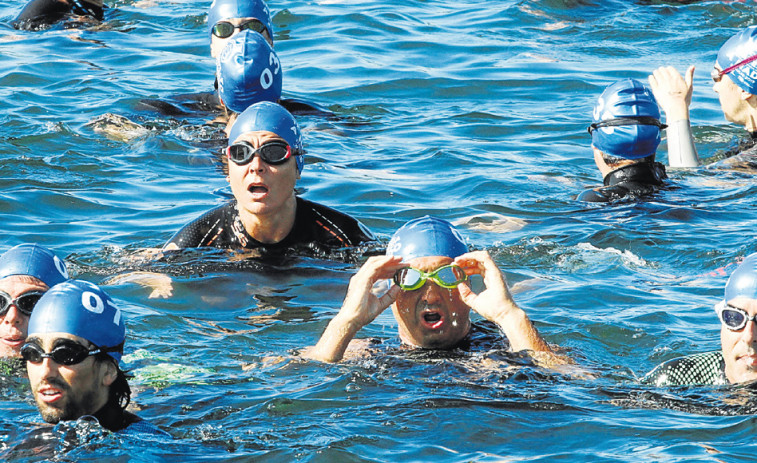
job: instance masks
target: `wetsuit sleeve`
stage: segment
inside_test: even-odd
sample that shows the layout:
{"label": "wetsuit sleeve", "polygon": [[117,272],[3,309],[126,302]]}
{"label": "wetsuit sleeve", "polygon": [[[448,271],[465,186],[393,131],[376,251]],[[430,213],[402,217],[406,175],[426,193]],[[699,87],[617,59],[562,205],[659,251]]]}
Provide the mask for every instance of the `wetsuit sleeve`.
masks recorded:
{"label": "wetsuit sleeve", "polygon": [[690,122],[688,119],[681,119],[670,123],[667,129],[668,157],[670,167],[698,167],[700,163],[691,131]]}
{"label": "wetsuit sleeve", "polygon": [[72,9],[72,5],[60,0],[31,0],[22,10],[17,18],[11,24],[15,29],[28,30],[55,23],[61,19]]}
{"label": "wetsuit sleeve", "polygon": [[682,357],[670,360],[660,365],[643,377],[640,383],[660,387],[667,387],[693,385],[722,385],[728,383],[724,373],[724,361],[721,353],[716,351]]}
{"label": "wetsuit sleeve", "polygon": [[163,247],[164,251],[169,244],[173,243],[180,249],[202,247],[213,246],[225,229],[225,223],[224,206],[209,211],[197,219],[186,225],[171,238],[166,243]]}
{"label": "wetsuit sleeve", "polygon": [[610,197],[603,192],[603,188],[601,186],[600,188],[590,189],[584,191],[578,195],[577,200],[587,202],[610,202]]}

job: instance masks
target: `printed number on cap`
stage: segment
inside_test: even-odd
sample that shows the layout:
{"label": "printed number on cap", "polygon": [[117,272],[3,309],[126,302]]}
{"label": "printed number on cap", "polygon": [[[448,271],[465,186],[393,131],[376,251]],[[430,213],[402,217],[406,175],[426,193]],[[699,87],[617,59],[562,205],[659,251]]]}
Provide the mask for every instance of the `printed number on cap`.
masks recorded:
{"label": "printed number on cap", "polygon": [[[119,308],[112,304],[110,300],[103,301],[97,294],[86,290],[82,295],[82,304],[84,308],[96,314],[100,314],[104,311],[106,302],[115,312],[113,322],[115,325],[119,325],[120,321],[121,313]],[[92,305],[93,301],[95,305]]]}
{"label": "printed number on cap", "polygon": [[262,73],[260,77],[260,82],[263,89],[268,89],[272,85],[273,81],[273,74],[278,74],[280,67],[280,63],[278,58],[274,53],[270,53],[269,58],[269,65],[276,67],[272,73],[270,68],[266,68]]}

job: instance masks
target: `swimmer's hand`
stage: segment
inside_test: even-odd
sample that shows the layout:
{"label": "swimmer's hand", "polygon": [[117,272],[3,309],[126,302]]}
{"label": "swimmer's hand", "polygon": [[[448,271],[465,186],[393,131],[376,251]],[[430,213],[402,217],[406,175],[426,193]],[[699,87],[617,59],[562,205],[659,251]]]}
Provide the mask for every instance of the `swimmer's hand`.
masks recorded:
{"label": "swimmer's hand", "polygon": [[393,256],[375,256],[369,258],[356,274],[351,278],[346,297],[339,312],[329,324],[317,344],[303,352],[303,357],[328,362],[337,362],[341,360],[350,342],[361,328],[370,323],[382,312],[393,303],[401,289],[394,283],[385,294],[378,296],[372,290],[377,281],[391,279],[398,270],[408,265],[402,263],[401,257]]}
{"label": "swimmer's hand", "polygon": [[135,283],[148,288],[153,289],[148,298],[167,298],[173,295],[172,279],[167,275],[151,272],[131,272],[126,274],[115,276],[106,281],[107,284]]}
{"label": "swimmer's hand", "polygon": [[693,90],[693,76],[695,67],[691,66],[687,69],[685,79],[673,66],[664,66],[658,68],[648,78],[649,85],[658,103],[666,114],[666,122],[669,126],[673,121],[684,120],[689,120],[689,107],[691,103]]}
{"label": "swimmer's hand", "polygon": [[504,276],[487,251],[477,251],[464,254],[455,258],[455,262],[469,275],[481,275],[486,289],[479,294],[475,294],[465,282],[458,285],[459,294],[465,304],[488,320],[494,322],[503,330],[509,341],[513,351],[529,350],[551,352],[550,347],[539,334],[524,311],[515,302],[507,286]]}

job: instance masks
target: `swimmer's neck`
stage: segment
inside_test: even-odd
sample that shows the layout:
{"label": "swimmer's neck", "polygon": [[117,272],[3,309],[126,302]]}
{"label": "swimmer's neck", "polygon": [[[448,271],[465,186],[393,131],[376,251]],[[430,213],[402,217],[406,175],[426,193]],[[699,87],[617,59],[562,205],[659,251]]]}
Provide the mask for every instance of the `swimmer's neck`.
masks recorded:
{"label": "swimmer's neck", "polygon": [[296,215],[297,201],[293,191],[291,196],[287,199],[283,206],[275,211],[264,213],[252,213],[241,207],[238,207],[240,219],[246,231],[252,238],[261,243],[271,244],[279,242],[286,238],[291,231],[294,225]]}

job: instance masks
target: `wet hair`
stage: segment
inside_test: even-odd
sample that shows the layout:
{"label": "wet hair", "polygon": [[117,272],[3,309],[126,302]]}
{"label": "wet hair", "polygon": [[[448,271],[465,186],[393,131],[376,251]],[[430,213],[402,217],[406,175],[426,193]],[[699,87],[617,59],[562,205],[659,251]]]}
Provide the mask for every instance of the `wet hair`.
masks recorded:
{"label": "wet hair", "polygon": [[655,154],[645,157],[629,162],[629,160],[624,158],[619,157],[610,155],[602,151],[602,157],[605,163],[611,168],[619,167],[621,165],[640,164],[645,163],[650,164],[654,163],[655,159]]}
{"label": "wet hair", "polygon": [[104,362],[112,362],[116,368],[117,374],[115,381],[109,386],[108,406],[117,407],[122,410],[125,410],[128,406],[131,400],[131,389],[128,381],[132,376],[122,370],[112,357],[106,353],[101,353],[95,354],[95,358],[99,361]]}

